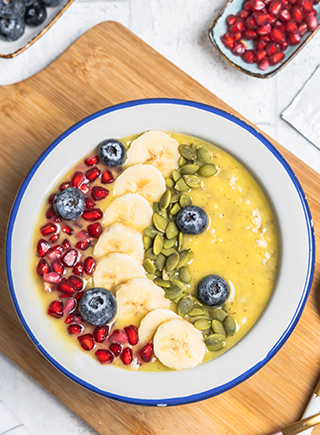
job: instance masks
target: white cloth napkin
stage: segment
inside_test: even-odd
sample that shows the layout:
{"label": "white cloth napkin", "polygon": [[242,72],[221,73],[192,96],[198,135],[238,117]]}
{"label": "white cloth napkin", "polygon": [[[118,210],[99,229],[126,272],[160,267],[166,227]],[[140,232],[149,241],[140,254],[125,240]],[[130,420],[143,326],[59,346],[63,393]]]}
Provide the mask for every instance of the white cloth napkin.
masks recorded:
{"label": "white cloth napkin", "polygon": [[316,70],[293,100],[291,104],[283,111],[281,115],[283,119],[293,126],[296,130],[312,143],[320,149],[320,66],[318,66]]}
{"label": "white cloth napkin", "polygon": [[0,403],[0,435],[32,435],[31,433],[18,419],[6,406],[1,400]]}

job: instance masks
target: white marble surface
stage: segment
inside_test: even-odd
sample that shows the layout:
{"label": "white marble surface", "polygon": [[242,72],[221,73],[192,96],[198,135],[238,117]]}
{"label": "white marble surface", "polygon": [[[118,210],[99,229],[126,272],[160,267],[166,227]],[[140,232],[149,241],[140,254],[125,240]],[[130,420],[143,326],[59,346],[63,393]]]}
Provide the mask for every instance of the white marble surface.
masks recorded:
{"label": "white marble surface", "polygon": [[[280,117],[281,112],[289,105],[293,98],[320,63],[320,31],[286,68],[271,79],[263,80],[247,76],[234,69],[221,58],[209,41],[207,31],[213,19],[223,5],[224,0],[148,0],[122,0],[114,1],[76,0],[49,32],[24,53],[12,60],[0,59],[0,85],[5,85],[25,79],[43,69],[68,47],[82,34],[96,24],[106,20],[114,20],[124,25],[176,65],[272,137],[306,163],[320,173],[320,150],[306,140]],[[22,423],[35,435],[87,435],[96,433],[74,414],[0,353],[0,398],[17,416]]]}

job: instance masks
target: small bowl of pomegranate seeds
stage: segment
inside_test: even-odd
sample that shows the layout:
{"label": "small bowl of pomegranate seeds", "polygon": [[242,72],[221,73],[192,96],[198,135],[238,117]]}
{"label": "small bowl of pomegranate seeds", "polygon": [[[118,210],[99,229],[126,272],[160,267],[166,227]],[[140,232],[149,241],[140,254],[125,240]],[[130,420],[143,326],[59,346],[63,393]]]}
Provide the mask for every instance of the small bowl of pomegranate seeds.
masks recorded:
{"label": "small bowl of pomegranate seeds", "polygon": [[229,0],[220,12],[209,30],[209,37],[212,43],[228,62],[241,71],[255,77],[262,78],[272,77],[280,70],[300,51],[319,29],[320,15],[320,5],[319,0]]}

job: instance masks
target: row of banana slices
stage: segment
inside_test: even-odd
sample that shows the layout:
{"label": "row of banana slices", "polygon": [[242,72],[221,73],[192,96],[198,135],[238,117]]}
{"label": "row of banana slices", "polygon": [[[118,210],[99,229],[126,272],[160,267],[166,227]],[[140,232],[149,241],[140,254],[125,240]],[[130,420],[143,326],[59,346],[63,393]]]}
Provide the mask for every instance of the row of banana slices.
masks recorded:
{"label": "row of banana slices", "polygon": [[105,287],[115,293],[118,307],[117,318],[122,323],[140,322],[139,334],[141,346],[145,344],[152,338],[156,357],[165,365],[176,370],[193,367],[202,362],[205,350],[202,334],[190,323],[183,319],[170,309],[170,301],[166,298],[163,289],[147,278],[143,266],[144,250],[141,231],[152,224],[153,202],[159,200],[166,187],[164,177],[170,176],[173,169],[177,168],[179,160],[178,142],[166,133],[159,131],[148,131],[132,142],[128,152],[127,169],[115,180],[113,194],[115,198],[105,212],[103,222],[104,230],[94,249],[94,256],[99,260],[93,277],[95,287]]}

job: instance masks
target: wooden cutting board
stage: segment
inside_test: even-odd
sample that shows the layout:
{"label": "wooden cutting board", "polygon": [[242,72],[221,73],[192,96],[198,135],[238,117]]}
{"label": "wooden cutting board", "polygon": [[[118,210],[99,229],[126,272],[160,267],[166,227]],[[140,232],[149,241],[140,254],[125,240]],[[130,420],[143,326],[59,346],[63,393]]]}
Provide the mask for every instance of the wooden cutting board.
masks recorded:
{"label": "wooden cutting board", "polygon": [[[115,402],[90,393],[63,376],[44,359],[31,342],[21,326],[11,303],[5,277],[4,254],[1,250],[0,350],[102,435],[174,435],[184,433],[224,435],[259,435],[268,434],[300,418],[320,377],[320,321],[319,303],[320,267],[317,262],[312,291],[301,319],[290,338],[270,363],[245,382],[228,392],[199,403],[169,408],[147,408]],[[105,22],[92,29],[84,35],[55,62],[35,76],[23,82],[0,88],[0,178],[1,182],[0,197],[1,210],[0,219],[1,241],[4,245],[6,225],[15,194],[27,173],[42,151],[62,132],[87,115],[113,104],[135,99],[154,97],[170,97],[194,100],[216,106],[239,116],[236,112],[120,25],[113,22]],[[274,141],[269,138],[289,162],[300,181],[307,196],[313,217],[317,241],[320,236],[320,210],[318,196],[320,176]],[[315,428],[314,434],[320,434],[320,428]]]}

